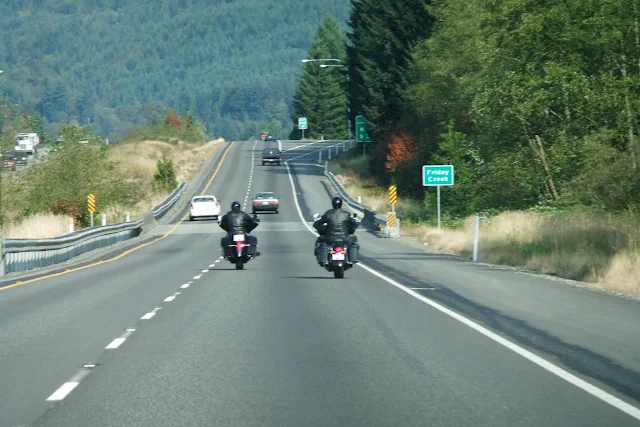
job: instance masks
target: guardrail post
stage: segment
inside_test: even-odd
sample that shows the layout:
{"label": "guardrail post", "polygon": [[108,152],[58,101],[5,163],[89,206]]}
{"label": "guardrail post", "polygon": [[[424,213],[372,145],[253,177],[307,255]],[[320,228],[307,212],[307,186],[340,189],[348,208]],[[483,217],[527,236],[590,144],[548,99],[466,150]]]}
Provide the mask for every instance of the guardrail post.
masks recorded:
{"label": "guardrail post", "polygon": [[395,231],[396,237],[400,237],[401,236],[400,231],[400,219],[398,218],[396,218],[396,229]]}
{"label": "guardrail post", "polygon": [[473,253],[473,262],[477,262],[478,261],[478,257],[479,235],[479,215],[475,215],[475,223]]}
{"label": "guardrail post", "polygon": [[102,214],[102,226],[106,226],[106,214]]}
{"label": "guardrail post", "polygon": [[[0,277],[3,277],[6,273],[6,263],[5,256],[4,252],[1,252],[0,255]],[[2,236],[2,239],[4,239],[4,236]]]}
{"label": "guardrail post", "polygon": [[322,162],[322,151],[319,151],[318,154],[319,154],[318,163],[321,164]]}
{"label": "guardrail post", "polygon": [[126,216],[125,222],[130,222],[130,213],[128,212],[127,211]]}
{"label": "guardrail post", "polygon": [[342,150],[343,152],[346,151],[346,142],[344,141],[342,141]]}
{"label": "guardrail post", "polygon": [[72,217],[70,220],[69,229],[69,233],[73,233],[74,231],[74,222]]}
{"label": "guardrail post", "polygon": [[358,203],[361,204],[362,202],[361,196],[359,194],[358,199]]}
{"label": "guardrail post", "polygon": [[328,160],[331,160],[331,149],[329,146],[328,153]]}
{"label": "guardrail post", "polygon": [[325,173],[327,172],[328,168],[328,161],[325,161]]}

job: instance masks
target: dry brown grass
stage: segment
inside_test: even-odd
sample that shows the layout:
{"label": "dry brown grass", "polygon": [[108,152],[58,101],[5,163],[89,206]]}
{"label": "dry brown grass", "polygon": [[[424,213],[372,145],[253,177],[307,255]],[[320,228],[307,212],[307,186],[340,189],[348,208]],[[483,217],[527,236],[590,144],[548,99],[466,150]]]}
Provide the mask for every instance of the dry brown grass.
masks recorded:
{"label": "dry brown grass", "polygon": [[[640,239],[640,231],[634,219],[579,212],[547,214],[533,212],[504,212],[480,224],[479,257],[481,262],[509,265],[564,278],[583,281],[601,288],[629,294],[640,294],[640,252],[636,244]],[[472,252],[474,231],[474,218],[470,217],[460,229],[442,229],[416,224],[403,227],[403,234],[414,236],[431,248],[449,253],[470,257]]]}
{"label": "dry brown grass", "polygon": [[[596,287],[629,294],[640,294],[640,220],[627,215],[609,215],[587,212],[569,212],[561,213],[512,211],[501,213],[491,218],[483,218],[481,222],[479,245],[479,260],[486,263],[508,265],[559,277],[587,282]],[[403,222],[402,235],[414,236],[428,248],[470,258],[473,251],[474,217],[469,217],[462,226],[454,229],[440,229],[420,223]],[[358,179],[357,175],[343,170],[336,176],[352,197],[362,196],[362,203],[382,213],[389,209],[386,192],[379,188],[372,188],[372,184]]]}
{"label": "dry brown grass", "polygon": [[71,217],[55,215],[47,213],[48,214],[40,214],[25,218],[20,223],[8,225],[4,235],[8,239],[33,239],[54,238],[69,233],[69,226],[71,222]]}
{"label": "dry brown grass", "polygon": [[142,180],[149,183],[150,188],[156,168],[157,161],[165,154],[172,160],[176,168],[178,182],[189,181],[209,157],[224,140],[212,140],[204,144],[187,143],[180,141],[175,144],[159,141],[150,141],[132,142],[110,146],[111,158],[120,162],[126,179],[133,180]]}
{"label": "dry brown grass", "polygon": [[[110,157],[119,163],[116,173],[119,179],[133,183],[142,190],[143,197],[134,206],[109,206],[102,212],[97,213],[94,224],[101,224],[102,214],[106,215],[107,225],[125,221],[128,211],[132,220],[140,217],[164,200],[171,192],[157,193],[152,187],[157,161],[165,155],[172,159],[176,168],[177,181],[183,182],[191,179],[224,140],[219,139],[203,143],[188,143],[180,141],[173,143],[158,141],[151,141],[129,142],[110,146]],[[23,220],[17,212],[5,212],[8,221],[6,238],[28,238],[32,239],[57,237],[68,233],[70,218],[57,216],[48,213],[35,215]],[[10,199],[11,194],[4,194],[5,202]]]}

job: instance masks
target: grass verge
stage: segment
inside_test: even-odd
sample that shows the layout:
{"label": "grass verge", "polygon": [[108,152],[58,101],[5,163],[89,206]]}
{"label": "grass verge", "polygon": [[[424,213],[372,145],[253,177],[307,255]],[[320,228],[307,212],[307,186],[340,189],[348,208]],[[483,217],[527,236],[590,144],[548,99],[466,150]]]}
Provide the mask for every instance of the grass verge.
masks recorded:
{"label": "grass verge", "polygon": [[[202,143],[179,141],[166,142],[154,140],[131,141],[109,146],[109,159],[115,163],[115,169],[109,172],[114,178],[136,189],[136,195],[128,198],[128,202],[113,203],[103,208],[99,207],[95,217],[96,224],[101,224],[102,213],[106,215],[107,224],[123,222],[128,212],[132,219],[139,217],[161,202],[169,195],[170,191],[159,192],[153,189],[153,182],[157,161],[164,156],[172,160],[176,170],[176,177],[179,182],[190,180],[223,141],[219,139]],[[40,212],[25,216],[32,184],[19,179],[3,180],[3,195],[5,222],[5,238],[27,238],[32,239],[57,237],[68,233],[71,217],[64,215],[54,215],[49,212]],[[34,165],[35,170],[42,165]]]}
{"label": "grass verge", "polygon": [[[640,220],[629,214],[609,214],[594,212],[569,212],[537,211],[504,211],[481,220],[479,247],[479,260],[483,262],[518,267],[563,278],[587,282],[597,287],[629,294],[640,295]],[[474,218],[470,217],[454,226],[446,226],[439,230],[428,223],[433,216],[421,203],[414,201],[402,201],[397,205],[398,217],[403,219],[402,232],[403,236],[413,236],[430,248],[471,258],[473,245],[474,227]],[[375,185],[367,169],[367,160],[361,156],[346,155],[329,163],[329,168],[353,198],[362,197],[362,203],[380,212],[387,212],[390,208],[386,191]]]}

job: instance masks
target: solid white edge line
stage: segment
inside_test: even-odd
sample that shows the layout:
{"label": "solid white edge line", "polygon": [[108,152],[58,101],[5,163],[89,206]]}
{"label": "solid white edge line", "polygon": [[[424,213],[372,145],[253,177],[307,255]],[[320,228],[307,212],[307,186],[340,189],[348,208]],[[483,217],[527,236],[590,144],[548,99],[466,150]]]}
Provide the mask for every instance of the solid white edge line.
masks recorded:
{"label": "solid white edge line", "polygon": [[117,349],[120,345],[126,341],[126,338],[115,338],[107,347],[106,345],[105,349]]}
{"label": "solid white edge line", "polygon": [[66,382],[61,386],[52,394],[45,400],[49,401],[56,401],[63,400],[80,382]]}
{"label": "solid white edge line", "polygon": [[[512,351],[562,379],[640,421],[640,409],[616,397],[559,367],[493,332],[469,319],[406,287],[370,267],[358,262],[357,265],[374,275],[413,297],[466,325]],[[287,160],[285,164],[288,173],[296,208],[302,222],[312,234],[318,236],[318,233],[314,231],[304,219],[296,193],[295,186]]]}
{"label": "solid white edge line", "polygon": [[313,142],[296,146],[292,148],[284,150],[283,152],[286,152],[294,150],[300,148],[305,147],[323,142],[328,142],[326,141],[316,141],[314,142]]}
{"label": "solid white edge line", "polygon": [[170,296],[164,299],[164,302],[169,302],[173,301],[176,297],[177,296],[174,295]]}
{"label": "solid white edge line", "polygon": [[150,313],[147,313],[139,319],[142,320],[147,320],[152,318],[157,313],[153,312],[148,312]]}

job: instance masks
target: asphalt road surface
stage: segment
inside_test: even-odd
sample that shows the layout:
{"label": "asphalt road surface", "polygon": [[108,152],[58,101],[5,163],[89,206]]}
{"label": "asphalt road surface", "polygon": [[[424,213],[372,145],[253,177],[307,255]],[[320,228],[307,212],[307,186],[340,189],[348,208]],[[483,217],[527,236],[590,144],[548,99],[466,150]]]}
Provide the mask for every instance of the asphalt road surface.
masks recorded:
{"label": "asphalt road surface", "polygon": [[219,256],[219,241],[222,233],[214,220],[157,226],[157,235],[176,229],[166,238],[123,256],[120,260],[0,291],[0,426],[338,426],[640,426],[640,304],[515,271],[478,265],[435,254],[360,230],[362,265],[346,272],[345,280],[337,280],[316,264],[313,254],[314,235],[306,227],[313,214],[329,208],[329,195],[321,184],[322,168],[312,163],[331,142],[304,144],[286,141],[281,144],[290,166],[261,166],[259,156],[266,143],[250,141],[234,143],[207,193],[216,195],[227,209],[235,199],[250,209],[251,197],[258,191],[276,191],[281,203],[280,214],[262,214],[256,233],[262,255],[239,271]]}

